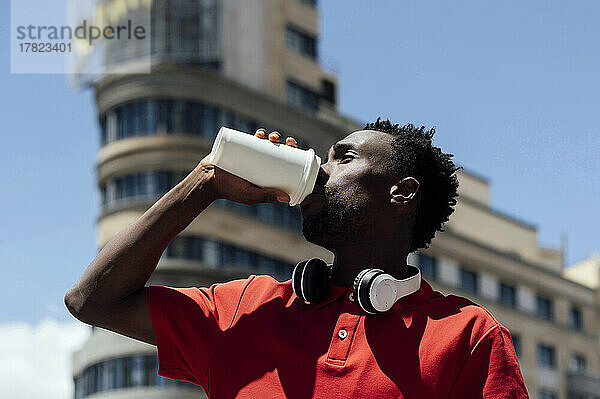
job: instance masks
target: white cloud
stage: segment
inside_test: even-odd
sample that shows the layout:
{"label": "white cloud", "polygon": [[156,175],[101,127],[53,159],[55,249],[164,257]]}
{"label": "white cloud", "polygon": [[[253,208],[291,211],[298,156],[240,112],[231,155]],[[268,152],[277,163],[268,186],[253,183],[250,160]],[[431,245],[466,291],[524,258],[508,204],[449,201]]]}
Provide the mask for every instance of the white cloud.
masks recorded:
{"label": "white cloud", "polygon": [[89,327],[77,322],[60,322],[49,319],[45,319],[35,326],[21,322],[0,324],[0,398],[37,399],[41,398],[54,399],[71,399],[73,395],[73,385],[71,371],[71,353],[82,346],[84,339],[89,335]]}

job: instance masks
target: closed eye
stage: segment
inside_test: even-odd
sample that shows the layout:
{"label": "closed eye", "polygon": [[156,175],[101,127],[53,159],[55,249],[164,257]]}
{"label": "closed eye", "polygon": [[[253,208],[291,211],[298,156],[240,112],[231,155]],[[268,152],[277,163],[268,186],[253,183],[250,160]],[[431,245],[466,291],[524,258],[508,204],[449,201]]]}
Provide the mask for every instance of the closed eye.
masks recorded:
{"label": "closed eye", "polygon": [[348,154],[344,154],[340,159],[340,163],[347,163],[352,160],[354,159],[354,158],[353,154],[347,153]]}

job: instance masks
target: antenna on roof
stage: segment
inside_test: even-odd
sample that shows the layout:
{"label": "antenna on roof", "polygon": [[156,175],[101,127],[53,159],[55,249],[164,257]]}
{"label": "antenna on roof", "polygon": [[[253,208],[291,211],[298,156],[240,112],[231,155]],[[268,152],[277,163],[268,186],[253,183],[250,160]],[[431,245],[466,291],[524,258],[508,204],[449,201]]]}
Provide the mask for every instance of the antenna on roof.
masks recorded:
{"label": "antenna on roof", "polygon": [[566,264],[568,245],[568,238],[567,233],[563,232],[561,233],[560,244],[562,263],[562,268],[566,268]]}

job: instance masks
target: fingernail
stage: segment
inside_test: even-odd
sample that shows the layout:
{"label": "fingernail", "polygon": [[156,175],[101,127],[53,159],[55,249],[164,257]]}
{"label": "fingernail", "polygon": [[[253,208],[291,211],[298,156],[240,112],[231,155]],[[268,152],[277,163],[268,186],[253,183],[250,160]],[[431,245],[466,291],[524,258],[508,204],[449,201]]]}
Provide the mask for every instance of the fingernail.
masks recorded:
{"label": "fingernail", "polygon": [[278,195],[277,196],[277,200],[280,202],[289,202],[289,197],[286,195],[280,194]]}

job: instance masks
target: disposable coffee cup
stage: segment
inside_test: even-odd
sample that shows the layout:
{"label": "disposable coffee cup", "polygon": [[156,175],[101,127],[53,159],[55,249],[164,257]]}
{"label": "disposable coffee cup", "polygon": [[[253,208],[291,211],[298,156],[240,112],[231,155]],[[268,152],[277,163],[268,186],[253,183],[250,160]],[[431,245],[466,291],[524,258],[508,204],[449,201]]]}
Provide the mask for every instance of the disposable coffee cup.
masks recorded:
{"label": "disposable coffee cup", "polygon": [[300,203],[313,190],[321,163],[320,157],[316,155],[313,149],[303,150],[283,144],[273,143],[266,139],[261,139],[249,134],[225,127],[222,127],[219,131],[213,145],[208,161],[220,168],[244,179],[260,187],[276,188],[287,193],[290,198],[289,205],[294,206]]}

